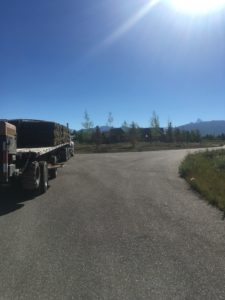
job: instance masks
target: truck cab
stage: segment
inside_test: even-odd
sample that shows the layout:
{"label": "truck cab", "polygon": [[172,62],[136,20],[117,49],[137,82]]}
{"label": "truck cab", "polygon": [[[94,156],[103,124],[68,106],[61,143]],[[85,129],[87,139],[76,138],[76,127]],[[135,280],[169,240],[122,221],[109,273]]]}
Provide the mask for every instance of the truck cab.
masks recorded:
{"label": "truck cab", "polygon": [[15,166],[17,148],[16,135],[17,137],[16,128],[16,127],[8,122],[0,121],[0,183],[8,183],[10,176],[11,178],[16,171],[16,164]]}

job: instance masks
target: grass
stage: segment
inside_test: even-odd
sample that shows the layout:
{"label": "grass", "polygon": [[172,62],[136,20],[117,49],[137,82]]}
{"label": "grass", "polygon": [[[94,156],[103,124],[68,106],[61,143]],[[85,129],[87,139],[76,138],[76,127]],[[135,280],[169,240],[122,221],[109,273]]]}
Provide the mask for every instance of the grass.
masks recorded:
{"label": "grass", "polygon": [[128,152],[135,152],[150,151],[179,149],[200,148],[204,148],[217,146],[221,146],[221,141],[215,142],[216,141],[212,142],[204,141],[200,143],[173,143],[157,142],[153,143],[145,142],[138,142],[135,147],[132,147],[131,143],[126,142],[124,143],[108,144],[104,144],[100,145],[97,149],[96,145],[92,144],[83,144],[75,143],[76,154],[77,153],[105,153]]}
{"label": "grass", "polygon": [[181,177],[185,178],[192,188],[198,192],[211,204],[218,207],[221,210],[225,212],[225,150],[216,150],[212,151],[206,151],[188,155],[181,164],[179,170]]}

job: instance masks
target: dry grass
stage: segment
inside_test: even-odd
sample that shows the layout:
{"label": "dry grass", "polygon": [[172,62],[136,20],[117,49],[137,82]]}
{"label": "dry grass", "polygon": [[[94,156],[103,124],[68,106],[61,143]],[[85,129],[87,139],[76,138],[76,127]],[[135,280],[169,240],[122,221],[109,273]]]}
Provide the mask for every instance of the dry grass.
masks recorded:
{"label": "dry grass", "polygon": [[222,144],[213,142],[191,143],[173,143],[157,142],[153,143],[145,142],[137,142],[135,146],[136,147],[132,147],[131,143],[127,142],[123,143],[107,144],[102,144],[98,147],[95,146],[97,145],[91,144],[83,144],[75,143],[76,153],[102,153],[129,152],[134,152],[149,151],[166,150],[179,149],[200,148],[204,148],[218,146],[222,146],[220,145]]}

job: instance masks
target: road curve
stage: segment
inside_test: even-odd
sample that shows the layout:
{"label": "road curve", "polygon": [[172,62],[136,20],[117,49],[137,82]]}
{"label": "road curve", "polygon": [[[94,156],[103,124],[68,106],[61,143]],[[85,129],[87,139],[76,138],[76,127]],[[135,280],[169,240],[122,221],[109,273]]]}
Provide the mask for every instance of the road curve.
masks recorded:
{"label": "road curve", "polygon": [[67,163],[64,169],[60,170],[58,178],[50,182],[50,187],[47,193],[34,199],[29,198],[21,193],[5,189],[0,191],[0,300],[31,299],[121,300],[162,299],[225,299],[225,223],[220,212],[200,199],[178,175],[178,165],[188,151],[182,150],[137,153],[77,155]]}

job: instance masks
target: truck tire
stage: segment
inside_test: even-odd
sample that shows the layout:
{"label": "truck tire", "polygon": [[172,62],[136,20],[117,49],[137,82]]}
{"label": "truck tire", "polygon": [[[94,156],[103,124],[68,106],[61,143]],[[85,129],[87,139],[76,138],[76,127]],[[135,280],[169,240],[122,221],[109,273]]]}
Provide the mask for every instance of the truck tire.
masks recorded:
{"label": "truck tire", "polygon": [[58,172],[57,168],[52,168],[54,169],[50,169],[49,172],[49,178],[51,179],[55,179],[57,176]]}
{"label": "truck tire", "polygon": [[70,152],[71,157],[75,156],[74,155],[74,147],[71,147],[69,152]]}
{"label": "truck tire", "polygon": [[48,166],[46,161],[43,161],[39,162],[41,178],[40,179],[40,184],[39,189],[40,193],[45,193],[47,191],[48,187]]}
{"label": "truck tire", "polygon": [[40,185],[41,175],[39,163],[36,161],[30,164],[25,171],[22,176],[21,181],[23,189],[33,191],[38,190]]}

